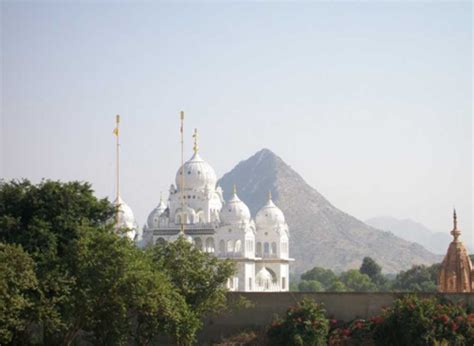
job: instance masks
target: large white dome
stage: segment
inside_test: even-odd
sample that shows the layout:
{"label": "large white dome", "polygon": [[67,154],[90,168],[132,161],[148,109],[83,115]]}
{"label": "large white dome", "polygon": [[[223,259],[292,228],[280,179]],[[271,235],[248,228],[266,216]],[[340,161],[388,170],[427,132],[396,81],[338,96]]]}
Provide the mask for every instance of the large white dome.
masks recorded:
{"label": "large white dome", "polygon": [[165,211],[167,207],[162,198],[160,198],[160,202],[158,206],[154,208],[150,214],[149,215],[147,221],[147,225],[149,229],[154,229],[158,227],[159,223],[159,219]]}
{"label": "large white dome", "polygon": [[207,187],[214,189],[216,185],[217,179],[216,173],[212,167],[206,162],[201,158],[197,152],[195,152],[191,159],[184,163],[184,169],[180,168],[177,173],[175,179],[178,190],[181,190],[182,180],[182,174],[184,174],[184,183],[185,189],[201,190]]}
{"label": "large white dome", "polygon": [[138,225],[136,221],[132,210],[123,200],[120,196],[114,202],[115,206],[117,206],[118,210],[118,228],[125,228],[129,230],[124,234],[132,240],[135,238],[138,229]]}
{"label": "large white dome", "polygon": [[250,211],[246,204],[240,200],[236,193],[235,188],[232,197],[227,201],[223,207],[220,212],[220,218],[222,222],[229,224],[236,224],[242,222],[249,222],[251,216]]}
{"label": "large white dome", "polygon": [[273,202],[270,195],[267,203],[257,212],[256,217],[256,223],[257,227],[263,227],[261,228],[269,227],[273,227],[279,225],[285,224],[285,218],[283,213]]}

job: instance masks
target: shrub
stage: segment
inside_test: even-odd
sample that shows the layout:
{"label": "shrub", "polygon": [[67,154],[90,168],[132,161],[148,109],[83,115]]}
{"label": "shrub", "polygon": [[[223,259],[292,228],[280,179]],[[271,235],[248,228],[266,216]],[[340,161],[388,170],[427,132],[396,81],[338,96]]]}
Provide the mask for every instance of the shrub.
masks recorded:
{"label": "shrub", "polygon": [[464,306],[448,302],[442,303],[437,298],[421,299],[416,296],[408,296],[395,301],[392,307],[385,310],[382,316],[383,322],[377,325],[374,330],[374,340],[377,345],[421,345],[442,344],[446,342],[450,345],[474,345],[474,314],[469,313],[469,309]]}
{"label": "shrub", "polygon": [[373,336],[374,327],[381,322],[382,317],[375,317],[368,320],[358,319],[348,323],[343,323],[336,321],[331,321],[331,325],[332,329],[329,334],[329,340],[328,344],[332,346],[350,346],[354,345],[363,346],[370,346],[374,345]]}
{"label": "shrub", "polygon": [[325,316],[325,311],[321,305],[316,303],[310,299],[303,299],[297,306],[289,308],[286,313],[284,319],[278,319],[274,320],[267,333],[269,345],[292,345],[296,346],[303,345],[313,346],[326,345],[326,340],[329,327],[329,323]]}
{"label": "shrub", "polygon": [[262,330],[249,330],[247,331],[243,331],[237,334],[223,339],[219,342],[214,344],[214,346],[256,346],[267,345],[266,337]]}

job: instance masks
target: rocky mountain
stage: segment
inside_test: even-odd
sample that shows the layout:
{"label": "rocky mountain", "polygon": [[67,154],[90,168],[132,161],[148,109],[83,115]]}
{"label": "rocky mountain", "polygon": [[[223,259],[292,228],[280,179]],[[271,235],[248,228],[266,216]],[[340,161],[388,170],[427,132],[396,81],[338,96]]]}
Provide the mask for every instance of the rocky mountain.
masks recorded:
{"label": "rocky mountain", "polygon": [[420,244],[430,251],[437,254],[445,254],[449,244],[452,240],[452,237],[448,231],[444,232],[433,232],[425,226],[419,223],[409,219],[399,219],[388,216],[384,216],[380,217],[375,217],[365,221],[367,224],[381,230],[388,231],[401,238],[411,242],[415,242]]}
{"label": "rocky mountain", "polygon": [[315,266],[319,266],[340,271],[359,267],[364,256],[370,256],[380,263],[385,272],[392,273],[408,268],[415,264],[430,264],[440,260],[439,256],[434,255],[418,244],[408,242],[388,232],[384,232],[372,227],[336,208],[315,189],[307,184],[301,176],[270,150],[263,149],[248,159],[241,162],[219,180],[219,184],[224,188],[226,199],[230,197],[233,184],[237,184],[239,197],[248,205],[253,215],[267,201],[268,191],[272,192],[274,203],[282,209],[290,228],[290,255],[296,260],[291,266],[292,272],[298,274]]}

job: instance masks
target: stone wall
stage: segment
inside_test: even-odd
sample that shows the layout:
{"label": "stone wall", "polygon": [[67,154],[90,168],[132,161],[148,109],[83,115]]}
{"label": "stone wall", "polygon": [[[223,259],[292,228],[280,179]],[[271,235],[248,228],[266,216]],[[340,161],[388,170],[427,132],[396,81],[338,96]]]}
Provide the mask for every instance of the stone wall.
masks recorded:
{"label": "stone wall", "polygon": [[[399,293],[331,293],[327,292],[315,293],[290,292],[266,293],[245,293],[232,292],[227,295],[231,303],[236,303],[241,296],[251,302],[253,306],[248,308],[233,308],[229,311],[207,319],[203,329],[199,336],[199,344],[210,344],[225,337],[246,329],[257,328],[262,328],[269,325],[275,315],[284,313],[289,306],[293,305],[304,297],[310,297],[319,303],[323,303],[326,310],[328,318],[334,318],[340,320],[348,321],[358,318],[367,318],[379,314],[384,307],[390,306],[395,299],[403,295]],[[474,307],[474,294],[440,294],[451,301],[462,301]],[[437,294],[423,293],[419,296],[429,297]]]}

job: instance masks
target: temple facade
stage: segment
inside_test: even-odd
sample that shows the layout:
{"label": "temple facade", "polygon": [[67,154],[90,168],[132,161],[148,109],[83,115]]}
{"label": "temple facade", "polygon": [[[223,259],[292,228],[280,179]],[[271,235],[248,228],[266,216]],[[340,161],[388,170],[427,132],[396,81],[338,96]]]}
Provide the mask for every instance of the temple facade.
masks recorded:
{"label": "temple facade", "polygon": [[175,182],[169,189],[169,195],[166,201],[161,198],[158,204],[151,212],[143,229],[137,236],[139,246],[175,240],[183,235],[199,249],[223,259],[230,259],[236,263],[237,272],[228,282],[228,288],[232,291],[289,291],[289,264],[292,260],[289,256],[289,230],[283,212],[274,204],[270,193],[266,202],[252,219],[249,207],[239,198],[235,185],[231,198],[225,202],[222,188],[217,185],[217,177],[213,168],[200,156],[197,141],[197,134],[195,131],[194,155],[180,167],[176,173]]}
{"label": "temple facade", "polygon": [[474,273],[471,261],[466,249],[462,242],[458,239],[461,233],[457,226],[457,217],[455,209],[453,215],[453,229],[451,233],[453,240],[450,244],[446,255],[441,265],[438,277],[438,288],[439,292],[453,293],[472,292],[474,291]]}

